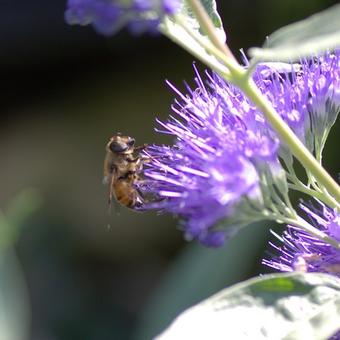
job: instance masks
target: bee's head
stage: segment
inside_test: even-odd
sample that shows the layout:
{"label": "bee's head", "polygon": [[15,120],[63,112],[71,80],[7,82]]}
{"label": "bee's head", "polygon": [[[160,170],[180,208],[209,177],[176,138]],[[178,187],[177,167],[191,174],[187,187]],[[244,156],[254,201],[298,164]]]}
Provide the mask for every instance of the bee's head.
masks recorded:
{"label": "bee's head", "polygon": [[135,139],[128,136],[114,135],[110,140],[107,145],[107,147],[111,152],[116,153],[126,153],[132,150],[133,150],[134,145],[135,143]]}

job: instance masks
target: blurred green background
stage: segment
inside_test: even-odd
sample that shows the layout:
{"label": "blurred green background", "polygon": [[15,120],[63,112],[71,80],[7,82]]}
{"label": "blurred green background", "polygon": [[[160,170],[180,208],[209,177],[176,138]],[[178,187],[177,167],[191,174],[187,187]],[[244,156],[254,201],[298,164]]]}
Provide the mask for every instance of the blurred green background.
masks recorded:
{"label": "blurred green background", "polygon": [[[183,80],[193,83],[192,58],[164,38],[146,36],[135,38],[123,31],[111,39],[97,35],[91,27],[67,26],[63,19],[65,0],[48,1],[2,0],[0,16],[0,103],[2,118],[0,138],[0,208],[0,340],[7,340],[148,339],[160,332],[181,310],[231,284],[266,271],[260,264],[269,235],[267,223],[246,228],[221,250],[212,250],[184,242],[181,234],[176,228],[177,222],[173,217],[151,213],[135,213],[123,208],[119,214],[108,214],[107,189],[102,184],[102,169],[105,144],[110,136],[119,131],[135,137],[138,144],[172,142],[153,131],[156,117],[166,120],[174,96],[164,83],[167,78],[181,89]],[[218,2],[231,47],[237,56],[238,49],[261,45],[267,35],[281,26],[303,18],[331,5],[337,1],[310,0],[298,1],[231,0]],[[331,134],[325,155],[325,163],[333,176],[337,176],[336,135],[340,124]]]}

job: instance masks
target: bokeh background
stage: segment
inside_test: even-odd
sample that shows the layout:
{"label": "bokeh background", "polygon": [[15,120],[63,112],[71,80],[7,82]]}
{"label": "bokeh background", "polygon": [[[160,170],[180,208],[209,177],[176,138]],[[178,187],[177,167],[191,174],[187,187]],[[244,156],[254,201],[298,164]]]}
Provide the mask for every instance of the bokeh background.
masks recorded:
{"label": "bokeh background", "polygon": [[[165,38],[145,35],[136,39],[123,31],[111,39],[97,35],[91,27],[66,26],[63,16],[66,1],[22,0],[1,0],[0,5],[0,109],[2,120],[0,127],[0,339],[68,340],[149,339],[161,331],[180,311],[227,286],[266,271],[260,264],[269,236],[268,223],[253,225],[243,230],[222,249],[213,250],[184,242],[173,217],[151,213],[135,213],[123,208],[118,212],[108,213],[107,190],[102,184],[102,169],[105,144],[110,136],[119,131],[135,137],[138,143],[171,143],[171,139],[154,133],[155,117],[166,119],[174,96],[163,80],[168,79],[181,89],[183,80],[193,83],[192,58]],[[331,5],[337,1],[313,0],[296,1],[233,0],[218,2],[230,44],[235,54],[242,48],[261,45],[267,35],[281,26],[303,18]],[[325,155],[325,165],[335,177],[339,168],[336,134],[340,132],[339,123],[330,136]]]}

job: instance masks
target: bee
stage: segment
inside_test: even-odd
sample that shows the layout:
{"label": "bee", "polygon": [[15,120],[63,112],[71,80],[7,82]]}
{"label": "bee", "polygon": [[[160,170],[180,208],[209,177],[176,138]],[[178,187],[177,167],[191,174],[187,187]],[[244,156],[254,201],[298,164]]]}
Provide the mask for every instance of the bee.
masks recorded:
{"label": "bee", "polygon": [[[136,179],[134,174],[127,173],[126,177],[118,179],[112,183],[112,187],[109,189],[113,192],[116,199],[120,204],[129,208],[134,209],[142,206],[143,202],[142,197],[138,191],[135,187]],[[109,204],[111,203],[112,197],[109,200]]]}
{"label": "bee", "polygon": [[128,136],[123,136],[118,134],[113,136],[112,136],[106,146],[106,154],[104,162],[104,178],[103,182],[109,186],[109,194],[108,203],[111,205],[113,197],[122,205],[132,209],[135,209],[142,206],[144,199],[136,187],[136,183],[140,181],[140,177],[145,159],[144,157],[140,156],[139,152],[147,147],[146,144],[136,147],[135,144],[135,139]]}

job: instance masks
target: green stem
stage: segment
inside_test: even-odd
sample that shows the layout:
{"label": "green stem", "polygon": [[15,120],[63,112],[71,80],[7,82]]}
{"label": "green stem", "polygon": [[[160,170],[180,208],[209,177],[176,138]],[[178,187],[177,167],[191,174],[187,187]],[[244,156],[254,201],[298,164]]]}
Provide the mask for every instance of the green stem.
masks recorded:
{"label": "green stem", "polygon": [[321,201],[323,202],[330,207],[336,209],[340,210],[340,204],[337,202],[331,197],[326,196],[322,193],[307,187],[308,186],[303,185],[293,184],[287,184],[290,189],[304,193],[316,198]]}
{"label": "green stem", "polygon": [[[274,221],[281,224],[285,224],[297,227],[304,230],[308,233],[313,236],[319,240],[332,246],[336,249],[340,249],[340,245],[339,241],[331,237],[309,223],[299,216],[297,215],[295,211],[291,211],[289,215],[280,213],[281,212],[275,211],[266,210],[259,212],[255,207],[255,211],[252,206],[248,206],[247,217],[244,221],[244,225],[249,223],[249,217],[252,218],[252,221],[260,221],[267,220]],[[242,220],[238,221],[242,223]]]}
{"label": "green stem", "polygon": [[[203,63],[207,65],[213,70],[222,76],[226,79],[230,81],[228,77],[229,72],[227,68],[221,63],[214,62],[208,58],[213,58],[213,57],[206,54],[208,53],[201,53],[195,48],[183,41],[173,33],[171,29],[168,29],[167,24],[168,23],[164,23],[164,26],[160,28],[161,32],[170,39]],[[201,45],[202,49],[205,47]],[[200,47],[199,45],[196,46]]]}
{"label": "green stem", "polygon": [[283,218],[282,220],[286,223],[303,229],[310,234],[314,236],[318,239],[328,244],[332,245],[335,249],[340,249],[340,243],[335,239],[334,239],[311,225],[299,216],[296,216],[296,219]]}
{"label": "green stem", "polygon": [[327,191],[323,191],[318,188],[319,187],[313,189],[308,185],[304,184],[301,180],[299,180],[296,174],[294,169],[290,165],[285,162],[287,169],[286,175],[288,179],[291,183],[288,183],[288,187],[293,190],[301,192],[316,198],[321,201],[328,205],[330,207],[334,209],[338,209],[340,212],[340,203],[339,203],[330,195],[329,195]]}
{"label": "green stem", "polygon": [[302,218],[296,214],[295,214],[290,217],[283,215],[277,214],[273,213],[275,214],[270,214],[266,217],[277,222],[278,223],[285,224],[293,226],[300,228],[304,230],[311,235],[312,235],[323,242],[329,244],[335,248],[340,250],[340,245],[339,241],[329,236],[317,228],[316,228],[310,224]]}
{"label": "green stem", "polygon": [[[312,225],[310,224],[298,215],[293,208],[289,213],[288,211],[280,212],[276,208],[272,211],[268,209],[263,210],[260,212],[255,206],[254,208],[251,203],[250,205],[245,205],[246,210],[242,212],[245,213],[247,217],[243,220],[245,225],[249,223],[249,217],[254,221],[260,221],[267,220],[274,221],[281,224],[285,224],[297,227],[303,229],[311,235],[323,242],[329,244],[335,248],[340,250],[340,245],[339,241],[331,237]],[[242,219],[237,221],[242,223]]]}

